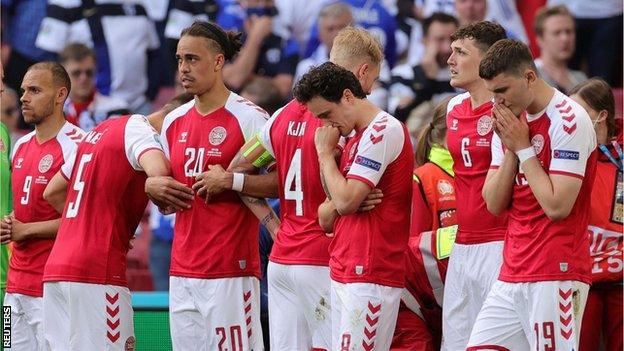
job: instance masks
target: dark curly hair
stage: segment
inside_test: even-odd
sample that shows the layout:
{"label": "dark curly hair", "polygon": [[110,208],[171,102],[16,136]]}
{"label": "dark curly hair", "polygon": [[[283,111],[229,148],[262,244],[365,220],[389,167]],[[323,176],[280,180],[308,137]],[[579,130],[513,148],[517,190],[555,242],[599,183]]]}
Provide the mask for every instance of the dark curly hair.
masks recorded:
{"label": "dark curly hair", "polygon": [[209,39],[209,44],[212,49],[223,54],[226,61],[232,59],[240,50],[242,46],[241,37],[242,33],[233,31],[226,31],[217,25],[206,21],[195,21],[191,26],[184,29],[181,33],[181,37],[186,36],[203,37]]}
{"label": "dark curly hair", "polygon": [[454,41],[464,39],[472,39],[474,42],[476,47],[484,53],[496,42],[499,40],[506,39],[507,37],[505,29],[498,23],[487,21],[481,21],[473,23],[461,27],[451,35],[451,40]]}
{"label": "dark curly hair", "polygon": [[479,68],[479,74],[482,79],[490,80],[502,73],[511,74],[518,76],[523,74],[525,69],[530,69],[537,72],[532,55],[528,47],[523,43],[519,41],[510,39],[505,39],[498,41],[492,45],[480,63]]}
{"label": "dark curly hair", "polygon": [[363,90],[358,80],[354,74],[348,70],[331,62],[326,62],[312,69],[301,78],[294,88],[294,95],[297,100],[302,103],[306,103],[318,95],[329,102],[338,103],[341,99],[345,89],[349,89],[355,97],[362,99],[366,97],[366,93]]}

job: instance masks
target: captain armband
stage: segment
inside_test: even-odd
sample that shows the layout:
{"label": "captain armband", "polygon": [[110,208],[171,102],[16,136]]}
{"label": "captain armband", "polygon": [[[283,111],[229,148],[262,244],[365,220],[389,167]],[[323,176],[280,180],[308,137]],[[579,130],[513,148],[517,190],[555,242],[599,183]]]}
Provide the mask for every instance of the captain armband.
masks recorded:
{"label": "captain armband", "polygon": [[273,162],[274,160],[273,156],[265,149],[260,140],[259,135],[255,135],[242,147],[243,153],[243,157],[249,161],[254,167],[258,168],[262,168],[267,166]]}

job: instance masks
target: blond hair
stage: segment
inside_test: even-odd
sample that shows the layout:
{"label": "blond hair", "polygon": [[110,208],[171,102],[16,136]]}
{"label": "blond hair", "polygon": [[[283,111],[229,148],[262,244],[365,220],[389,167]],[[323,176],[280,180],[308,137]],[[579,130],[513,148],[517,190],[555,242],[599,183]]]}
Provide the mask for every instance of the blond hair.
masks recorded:
{"label": "blond hair", "polygon": [[379,65],[384,58],[383,49],[378,39],[373,36],[363,29],[348,26],[340,31],[334,39],[330,55],[330,61],[343,67],[350,67],[363,61],[368,61],[375,65]]}

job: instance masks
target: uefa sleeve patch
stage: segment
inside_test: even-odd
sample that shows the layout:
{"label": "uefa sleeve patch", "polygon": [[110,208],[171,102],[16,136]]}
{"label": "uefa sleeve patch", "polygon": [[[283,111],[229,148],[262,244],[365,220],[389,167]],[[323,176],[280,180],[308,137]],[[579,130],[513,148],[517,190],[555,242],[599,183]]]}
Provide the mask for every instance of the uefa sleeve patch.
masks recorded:
{"label": "uefa sleeve patch", "polygon": [[553,157],[557,159],[578,160],[579,160],[579,152],[575,151],[565,150],[554,150],[553,153]]}
{"label": "uefa sleeve patch", "polygon": [[381,169],[381,163],[378,162],[368,158],[361,156],[357,156],[355,160],[355,163],[363,166],[373,170],[378,171]]}

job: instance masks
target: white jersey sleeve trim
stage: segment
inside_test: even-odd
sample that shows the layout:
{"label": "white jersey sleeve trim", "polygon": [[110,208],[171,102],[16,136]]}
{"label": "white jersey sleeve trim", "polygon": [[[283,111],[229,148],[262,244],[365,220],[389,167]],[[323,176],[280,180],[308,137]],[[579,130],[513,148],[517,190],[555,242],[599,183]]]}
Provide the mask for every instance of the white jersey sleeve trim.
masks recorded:
{"label": "white jersey sleeve trim", "polygon": [[35,135],[35,131],[33,131],[18,139],[12,149],[12,152],[10,156],[11,163],[13,159],[18,150],[21,146],[22,145],[30,141]]}
{"label": "white jersey sleeve trim", "polygon": [[86,134],[83,130],[76,126],[66,121],[64,125],[61,129],[57,135],[57,140],[60,144],[63,155],[64,162],[68,162],[67,161],[73,153],[74,154],[77,149],[78,145],[84,138]]}
{"label": "white jersey sleeve trim", "polygon": [[596,135],[590,118],[586,111],[579,105],[571,99],[557,90],[547,110],[547,114],[551,120],[549,131],[551,142],[551,160],[549,169],[550,173],[557,173],[570,174],[582,177],[585,175],[586,165],[588,158],[597,147]]}
{"label": "white jersey sleeve trim", "polygon": [[143,170],[139,163],[140,157],[144,152],[151,149],[162,150],[162,146],[158,140],[159,138],[157,133],[149,123],[145,116],[139,115],[132,115],[128,120],[125,127],[124,136],[124,146],[127,159],[130,164],[135,170],[139,171]]}
{"label": "white jersey sleeve trim", "polygon": [[271,138],[271,130],[272,126],[275,121],[280,115],[283,110],[286,106],[284,106],[276,111],[271,117],[264,125],[257,135],[264,148],[270,153],[273,158],[275,158],[275,154]]}
{"label": "white jersey sleeve trim", "polygon": [[499,136],[495,133],[493,133],[491,144],[491,161],[490,168],[497,168],[501,166],[504,157],[504,153],[502,145],[502,141]]}
{"label": "white jersey sleeve trim", "polygon": [[470,98],[470,92],[466,92],[461,94],[457,95],[450,99],[447,108],[447,115],[458,105],[460,105],[465,99]]}
{"label": "white jersey sleeve trim", "polygon": [[368,185],[375,187],[379,182],[387,167],[398,158],[404,146],[405,140],[405,135],[402,124],[397,119],[382,111],[372,121],[363,133],[358,145],[356,154],[352,165],[347,175],[347,178],[353,178],[368,182]]}
{"label": "white jersey sleeve trim", "polygon": [[182,105],[175,109],[165,116],[161,130],[160,137],[160,141],[163,150],[167,158],[170,158],[170,152],[169,141],[167,137],[167,132],[172,123],[177,119],[183,116],[193,107],[195,103],[194,98],[192,100]]}
{"label": "white jersey sleeve trim", "polygon": [[245,142],[249,141],[253,137],[257,134],[266,123],[269,117],[268,113],[261,108],[237,94],[232,92],[229,96],[224,108],[229,111],[237,120],[241,129]]}

